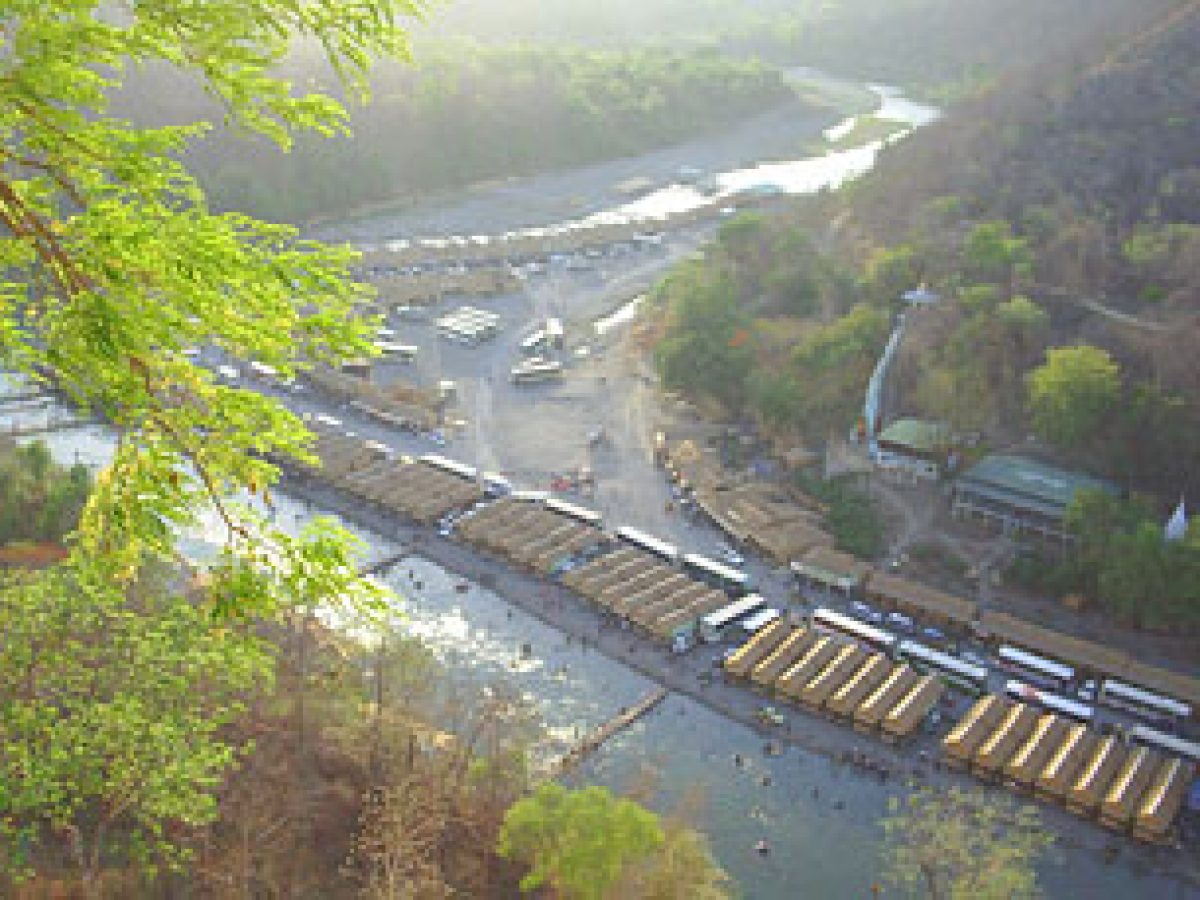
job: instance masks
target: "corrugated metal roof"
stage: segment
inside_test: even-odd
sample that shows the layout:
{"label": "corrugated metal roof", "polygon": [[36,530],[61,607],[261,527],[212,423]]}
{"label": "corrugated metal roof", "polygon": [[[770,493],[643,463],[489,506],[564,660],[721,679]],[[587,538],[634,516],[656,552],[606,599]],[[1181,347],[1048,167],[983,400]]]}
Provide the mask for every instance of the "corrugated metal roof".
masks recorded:
{"label": "corrugated metal roof", "polygon": [[958,479],[959,486],[969,489],[977,487],[994,497],[998,493],[1015,505],[1027,504],[1042,511],[1048,508],[1064,511],[1078,490],[1093,489],[1116,494],[1116,487],[1110,483],[1082,473],[1070,471],[1015,455],[995,454],[985,458]]}
{"label": "corrugated metal roof", "polygon": [[935,453],[946,449],[949,443],[950,435],[949,427],[942,423],[907,418],[897,420],[889,425],[877,437],[878,444],[887,444],[924,453]]}

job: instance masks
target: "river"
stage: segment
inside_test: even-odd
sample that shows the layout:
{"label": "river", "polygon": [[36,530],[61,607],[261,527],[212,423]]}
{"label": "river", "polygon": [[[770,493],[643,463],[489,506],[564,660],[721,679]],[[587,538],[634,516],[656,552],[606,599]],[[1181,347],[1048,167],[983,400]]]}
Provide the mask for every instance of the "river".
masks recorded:
{"label": "river", "polygon": [[[761,114],[726,132],[629,157],[561,171],[482,184],[422,202],[399,205],[341,222],[324,224],[312,230],[315,237],[373,246],[423,238],[527,233],[535,235],[588,222],[620,222],[631,219],[656,219],[683,212],[752,188],[765,193],[804,194],[838,186],[870,169],[882,147],[939,118],[939,109],[907,99],[898,89],[884,85],[867,85],[876,105],[868,114],[904,125],[904,129],[885,139],[842,150],[815,151],[809,148],[822,137],[833,140],[852,131],[858,115],[838,119],[838,114],[798,102]],[[643,177],[663,186],[633,201],[622,197],[616,187],[621,181]],[[684,167],[698,170],[711,189],[708,193],[691,184],[677,183],[678,172]],[[848,84],[805,68],[789,73],[799,81],[824,81],[844,87]]]}

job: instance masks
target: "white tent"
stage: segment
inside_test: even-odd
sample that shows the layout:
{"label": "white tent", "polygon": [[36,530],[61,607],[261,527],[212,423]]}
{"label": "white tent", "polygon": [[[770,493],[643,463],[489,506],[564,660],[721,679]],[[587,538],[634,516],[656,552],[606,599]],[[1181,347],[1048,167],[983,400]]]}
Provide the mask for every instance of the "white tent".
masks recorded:
{"label": "white tent", "polygon": [[1165,527],[1164,532],[1166,541],[1175,541],[1183,539],[1186,535],[1188,528],[1188,520],[1185,507],[1185,502],[1182,497],[1180,502]]}

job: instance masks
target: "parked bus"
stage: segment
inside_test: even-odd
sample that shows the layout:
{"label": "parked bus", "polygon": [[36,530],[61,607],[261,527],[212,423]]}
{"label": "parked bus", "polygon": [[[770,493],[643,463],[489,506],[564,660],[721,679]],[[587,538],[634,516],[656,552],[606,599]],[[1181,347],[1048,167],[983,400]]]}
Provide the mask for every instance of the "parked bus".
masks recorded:
{"label": "parked bus", "polygon": [[700,636],[705,643],[715,643],[723,639],[740,623],[765,608],[766,602],[762,595],[752,594],[737,600],[703,618],[700,627]]}
{"label": "parked bus", "polygon": [[1178,720],[1186,720],[1191,714],[1191,705],[1112,679],[1105,679],[1097,701],[1099,705],[1123,710],[1146,720],[1160,722],[1172,722]]}
{"label": "parked bus", "polygon": [[813,624],[828,631],[832,631],[847,635],[891,655],[897,642],[895,636],[888,632],[827,608],[819,608],[812,613]]}
{"label": "parked bus", "polygon": [[740,623],[740,627],[745,635],[754,635],[771,623],[777,620],[783,615],[782,611],[776,608],[765,608],[747,618]]}
{"label": "parked bus", "polygon": [[1187,758],[1196,763],[1200,763],[1200,744],[1195,743],[1173,735],[1167,734],[1146,726],[1136,726],[1128,732],[1129,739],[1136,744],[1148,745],[1171,754]]}
{"label": "parked bus", "polygon": [[472,481],[477,478],[478,472],[476,468],[447,458],[436,454],[424,454],[418,460],[426,465],[448,474],[454,475],[465,480]]}
{"label": "parked bus", "polygon": [[1001,645],[997,653],[1003,668],[1011,673],[1021,676],[1035,684],[1055,690],[1065,690],[1074,679],[1075,671],[1072,667],[1009,645]]}
{"label": "parked bus", "polygon": [[751,589],[749,576],[745,573],[725,566],[701,555],[692,553],[683,557],[684,567],[705,582],[730,594],[736,596],[744,593]]}
{"label": "parked bus", "polygon": [[986,691],[988,675],[986,668],[968,663],[954,656],[933,649],[913,641],[900,641],[897,652],[897,657],[911,663],[915,669],[925,674],[934,674],[946,682],[966,692],[977,696]]}
{"label": "parked bus", "polygon": [[563,368],[561,363],[550,361],[525,363],[510,369],[510,381],[515,384],[529,384],[561,379],[563,375]]}
{"label": "parked bus", "polygon": [[1094,708],[1078,702],[1034,687],[1016,680],[1008,680],[1005,689],[1008,696],[1019,701],[1037,704],[1049,710],[1085,723],[1094,719]]}
{"label": "parked bus", "polygon": [[630,526],[622,526],[616,530],[615,535],[620,541],[646,551],[662,559],[668,563],[673,564],[677,561],[679,552],[677,547]]}
{"label": "parked bus", "polygon": [[595,511],[578,506],[554,497],[545,499],[545,507],[557,514],[572,519],[585,525],[599,527],[603,518],[601,514]]}

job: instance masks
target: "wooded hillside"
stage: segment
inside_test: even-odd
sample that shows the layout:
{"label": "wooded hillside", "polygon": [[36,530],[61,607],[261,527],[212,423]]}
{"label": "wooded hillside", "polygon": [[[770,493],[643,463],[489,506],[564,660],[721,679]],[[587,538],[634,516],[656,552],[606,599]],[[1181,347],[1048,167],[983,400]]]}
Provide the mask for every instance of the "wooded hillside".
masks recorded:
{"label": "wooded hillside", "polygon": [[[769,222],[746,222],[727,228],[705,263],[675,275],[659,292],[669,312],[659,359],[667,384],[753,412],[767,427],[815,438],[854,426],[873,355],[882,347],[886,325],[862,330],[871,318],[862,310],[899,311],[899,294],[923,282],[946,298],[938,307],[913,318],[892,386],[890,415],[917,414],[985,432],[996,445],[1021,440],[1032,430],[1061,451],[1063,461],[1112,477],[1127,487],[1169,497],[1200,490],[1194,447],[1200,444],[1200,365],[1193,350],[1200,336],[1200,176],[1194,148],[1200,144],[1199,6],[1186,2],[1131,35],[1109,35],[1093,44],[1085,66],[1072,59],[1045,59],[1036,73],[1014,76],[882,154],[877,169],[844,191],[802,202]],[[1055,428],[1033,413],[1030,374],[1042,366],[1049,346],[1092,345],[1115,367],[1116,391],[1099,416],[1080,416],[1079,427]],[[720,380],[686,363],[696,334],[724,333]],[[815,345],[839,350],[819,366],[808,366]],[[1051,383],[1068,369],[1050,365],[1041,382]],[[832,259],[811,258],[811,246],[833,249]],[[1070,373],[1060,399],[1069,406]]]}
{"label": "wooded hillside", "polygon": [[[196,147],[188,157],[215,206],[293,222],[350,213],[362,205],[415,197],[496,177],[522,175],[628,155],[703,134],[795,98],[778,70],[756,61],[743,61],[711,51],[634,50],[604,51],[565,47],[510,46],[496,47],[457,41],[423,46],[417,67],[380,68],[374,75],[372,105],[351,109],[352,135],[328,138],[313,134],[300,137],[291,153],[283,157],[267,142],[223,131]],[[161,122],[196,116],[215,117],[203,97],[181,82],[174,93],[157,84],[132,90],[124,101],[141,118]],[[298,58],[291,64],[295,81],[307,81],[319,69]]]}

